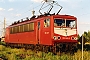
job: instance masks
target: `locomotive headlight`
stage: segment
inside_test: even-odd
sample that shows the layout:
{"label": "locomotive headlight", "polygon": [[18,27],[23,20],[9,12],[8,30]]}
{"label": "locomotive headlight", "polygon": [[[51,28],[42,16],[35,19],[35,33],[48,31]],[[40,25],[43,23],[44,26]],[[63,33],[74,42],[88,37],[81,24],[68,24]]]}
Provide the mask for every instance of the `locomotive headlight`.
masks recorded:
{"label": "locomotive headlight", "polygon": [[60,36],[58,36],[58,40],[60,40]]}
{"label": "locomotive headlight", "polygon": [[77,40],[77,37],[75,37],[74,40]]}
{"label": "locomotive headlight", "polygon": [[72,40],[77,40],[77,37],[72,36]]}
{"label": "locomotive headlight", "polygon": [[53,40],[57,40],[57,37],[56,36],[52,37],[55,39]]}
{"label": "locomotive headlight", "polygon": [[72,36],[72,40],[74,40],[74,36]]}
{"label": "locomotive headlight", "polygon": [[53,39],[56,40],[60,40],[60,36],[54,36]]}

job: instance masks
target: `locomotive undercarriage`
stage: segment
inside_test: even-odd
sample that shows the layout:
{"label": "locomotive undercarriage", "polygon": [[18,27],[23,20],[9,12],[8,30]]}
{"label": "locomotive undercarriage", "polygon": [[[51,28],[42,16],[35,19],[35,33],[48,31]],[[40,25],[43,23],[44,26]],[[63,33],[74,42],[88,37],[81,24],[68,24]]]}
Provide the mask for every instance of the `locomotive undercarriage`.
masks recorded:
{"label": "locomotive undercarriage", "polygon": [[38,45],[28,44],[21,44],[17,43],[19,44],[11,43],[6,43],[6,46],[13,48],[21,48],[30,49],[36,52],[41,51],[46,53],[51,52],[55,54],[59,54],[59,56],[61,52],[62,54],[62,52],[74,54],[75,51],[76,53],[77,49],[77,44],[75,43],[55,43],[54,46],[43,45],[37,44]]}
{"label": "locomotive undercarriage", "polygon": [[72,54],[77,51],[77,43],[55,43],[56,48],[56,52],[57,52],[63,53],[61,52],[69,53],[70,52]]}

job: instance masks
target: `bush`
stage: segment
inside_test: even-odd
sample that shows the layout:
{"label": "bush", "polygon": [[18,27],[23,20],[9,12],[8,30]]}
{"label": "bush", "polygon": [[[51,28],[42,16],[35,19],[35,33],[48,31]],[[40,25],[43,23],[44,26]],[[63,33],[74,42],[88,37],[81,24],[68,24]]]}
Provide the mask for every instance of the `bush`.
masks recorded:
{"label": "bush", "polygon": [[[13,49],[8,47],[8,48],[2,45],[0,45],[0,58],[3,58],[5,60],[81,60],[82,56],[81,58],[82,54],[81,56],[82,53],[81,50],[78,50],[77,52],[72,55],[69,54],[71,53],[66,53],[68,54],[63,53],[60,55],[54,55],[54,54],[50,52],[48,53],[40,52],[40,51],[36,53],[36,52],[30,50],[20,49],[15,48]],[[90,51],[84,51],[84,60],[89,60],[90,58]]]}
{"label": "bush", "polygon": [[4,51],[5,50],[5,46],[1,45],[0,46],[0,51]]}

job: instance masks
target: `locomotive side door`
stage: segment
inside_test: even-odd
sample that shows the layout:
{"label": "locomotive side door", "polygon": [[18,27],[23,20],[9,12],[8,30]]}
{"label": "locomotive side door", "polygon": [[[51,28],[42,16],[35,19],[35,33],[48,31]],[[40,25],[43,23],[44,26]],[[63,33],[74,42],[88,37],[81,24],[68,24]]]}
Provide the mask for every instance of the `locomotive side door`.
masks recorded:
{"label": "locomotive side door", "polygon": [[37,24],[37,41],[39,45],[40,43],[40,21],[38,21]]}

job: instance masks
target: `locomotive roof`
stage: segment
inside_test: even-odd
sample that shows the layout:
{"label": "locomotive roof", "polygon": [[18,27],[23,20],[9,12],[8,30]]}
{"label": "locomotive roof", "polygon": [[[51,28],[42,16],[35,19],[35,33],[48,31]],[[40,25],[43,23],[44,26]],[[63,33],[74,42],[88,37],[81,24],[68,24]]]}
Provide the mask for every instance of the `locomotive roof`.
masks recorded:
{"label": "locomotive roof", "polygon": [[60,15],[51,14],[47,15],[40,15],[36,17],[35,15],[30,18],[23,21],[21,18],[21,22],[19,19],[17,22],[11,23],[13,24],[9,26],[13,26],[18,24],[19,25],[20,25],[26,22],[27,23],[29,23],[37,20],[40,19],[48,17],[50,17],[59,18],[57,17],[68,19],[72,18],[76,19],[76,17],[69,15]]}

